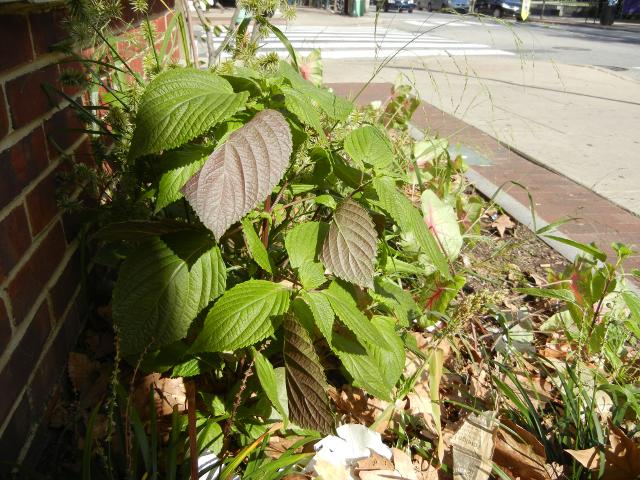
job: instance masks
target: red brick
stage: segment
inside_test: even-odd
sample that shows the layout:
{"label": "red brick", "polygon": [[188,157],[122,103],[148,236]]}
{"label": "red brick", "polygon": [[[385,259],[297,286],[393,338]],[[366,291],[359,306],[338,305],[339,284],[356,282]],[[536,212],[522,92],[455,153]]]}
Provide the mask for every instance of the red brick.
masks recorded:
{"label": "red brick", "polygon": [[7,134],[9,130],[10,125],[9,118],[9,112],[7,111],[4,93],[4,88],[0,84],[0,139],[3,139]]}
{"label": "red brick", "polygon": [[56,65],[50,65],[34,72],[30,72],[10,81],[6,85],[7,97],[11,113],[11,117],[14,129],[24,126],[52,109],[58,99],[56,94],[51,92],[51,98],[44,89],[44,85],[49,85],[55,88],[58,88],[58,71]]}
{"label": "red brick", "polygon": [[49,146],[49,151],[54,159],[61,153],[70,148],[84,134],[80,130],[85,128],[84,124],[79,118],[77,113],[72,107],[68,107],[54,114],[50,119],[45,122],[44,127]]}
{"label": "red brick", "polygon": [[39,13],[34,13],[30,14],[31,29],[35,52],[38,57],[51,51],[56,44],[68,38],[68,34],[64,27],[63,21],[66,15],[63,9],[56,10]]}
{"label": "red brick", "polygon": [[4,300],[0,299],[0,351],[4,351],[11,337],[11,328],[9,318],[6,309],[5,305]]}
{"label": "red brick", "polygon": [[[27,396],[25,395],[15,411],[0,440],[0,463],[4,462],[15,463],[29,435],[32,425],[33,420]],[[2,466],[0,466],[0,475],[3,473]],[[10,477],[1,477],[4,478],[12,478]]]}
{"label": "red brick", "polygon": [[31,237],[28,226],[26,214],[23,205],[19,205],[10,212],[0,223],[0,262],[0,282],[3,281],[11,270],[17,263],[28,248],[31,243]]}
{"label": "red brick", "polygon": [[33,405],[46,405],[49,398],[64,369],[67,362],[69,352],[76,343],[83,324],[84,316],[83,318],[84,310],[74,306],[70,310],[56,336],[45,355],[42,359],[34,375],[34,379],[30,387]]}
{"label": "red brick", "polygon": [[166,29],[166,17],[165,15],[161,15],[156,19],[152,22],[155,28],[156,35],[155,36],[156,40],[161,39]]}
{"label": "red brick", "polygon": [[81,278],[81,271],[80,252],[76,251],[69,261],[55,285],[50,289],[50,296],[52,308],[52,312],[54,319],[61,319],[68,306],[70,300],[80,284]]}
{"label": "red brick", "polygon": [[29,32],[27,18],[25,15],[18,15],[2,14],[0,17],[0,31],[3,39],[0,43],[0,72],[30,61],[33,59],[33,50],[31,38]]}
{"label": "red brick", "polygon": [[0,388],[2,392],[0,396],[0,419],[6,418],[8,412],[25,385],[40,356],[45,343],[51,331],[51,323],[47,303],[43,302],[40,306],[32,322],[27,329],[19,344],[14,351],[9,361],[0,373]]}
{"label": "red brick", "polygon": [[32,308],[35,301],[60,262],[64,254],[66,246],[63,230],[61,224],[57,223],[8,286],[7,290],[10,296],[13,309],[14,320],[16,324],[22,322]]}
{"label": "red brick", "polygon": [[48,164],[48,158],[43,127],[39,127],[17,143],[11,147],[0,153],[0,209],[8,203],[26,187]]}
{"label": "red brick", "polygon": [[143,57],[139,56],[128,61],[129,66],[134,72],[138,73],[142,73],[143,71],[143,63],[142,58]]}
{"label": "red brick", "polygon": [[56,180],[57,172],[53,171],[46,177],[27,195],[26,202],[33,237],[35,237],[51,222],[59,210],[57,205],[56,194]]}

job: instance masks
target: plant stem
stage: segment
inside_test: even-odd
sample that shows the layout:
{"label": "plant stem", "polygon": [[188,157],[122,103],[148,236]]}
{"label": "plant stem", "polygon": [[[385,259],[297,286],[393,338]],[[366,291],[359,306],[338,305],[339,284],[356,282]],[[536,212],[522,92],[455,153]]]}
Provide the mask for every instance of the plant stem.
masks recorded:
{"label": "plant stem", "polygon": [[[268,247],[269,235],[269,223],[268,219],[264,219],[263,222],[261,235],[262,241],[266,249]],[[271,195],[268,195],[265,200],[265,207],[264,209],[265,213],[269,213],[271,210]]]}

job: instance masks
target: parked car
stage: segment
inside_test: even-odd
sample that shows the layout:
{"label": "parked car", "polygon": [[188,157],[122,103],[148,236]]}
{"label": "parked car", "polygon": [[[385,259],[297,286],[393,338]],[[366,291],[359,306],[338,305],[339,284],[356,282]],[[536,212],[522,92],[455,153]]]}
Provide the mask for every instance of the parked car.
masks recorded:
{"label": "parked car", "polygon": [[417,5],[418,9],[422,10],[426,10],[430,12],[436,10],[448,9],[452,9],[457,11],[461,13],[469,13],[469,0],[417,0]]}
{"label": "parked car", "polygon": [[392,10],[397,10],[398,12],[407,11],[408,13],[412,13],[416,7],[414,0],[384,0],[382,7],[385,12],[388,12]]}
{"label": "parked car", "polygon": [[487,14],[497,18],[515,16],[519,16],[522,7],[521,0],[476,0],[475,5],[475,12]]}

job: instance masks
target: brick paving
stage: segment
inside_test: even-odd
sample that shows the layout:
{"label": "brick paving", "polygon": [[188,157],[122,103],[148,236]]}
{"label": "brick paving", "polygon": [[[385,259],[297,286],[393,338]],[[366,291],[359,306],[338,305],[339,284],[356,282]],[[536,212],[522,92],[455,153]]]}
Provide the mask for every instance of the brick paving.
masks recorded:
{"label": "brick paving", "polygon": [[[411,123],[428,133],[448,138],[451,145],[461,144],[476,151],[491,161],[491,165],[471,166],[474,171],[496,186],[505,185],[504,191],[528,208],[529,202],[527,192],[509,182],[517,182],[523,184],[534,199],[536,213],[542,219],[550,223],[566,217],[573,217],[577,219],[557,229],[571,239],[584,243],[594,242],[612,256],[610,245],[614,242],[622,242],[640,249],[640,218],[579,184],[524,157],[480,130],[428,104],[423,101],[414,115]],[[356,101],[361,105],[376,100],[384,100],[390,95],[391,85],[387,83],[376,83],[368,85]],[[363,86],[359,83],[340,83],[329,85],[337,94],[352,98]],[[625,264],[625,269],[640,268],[640,253],[629,258]]]}

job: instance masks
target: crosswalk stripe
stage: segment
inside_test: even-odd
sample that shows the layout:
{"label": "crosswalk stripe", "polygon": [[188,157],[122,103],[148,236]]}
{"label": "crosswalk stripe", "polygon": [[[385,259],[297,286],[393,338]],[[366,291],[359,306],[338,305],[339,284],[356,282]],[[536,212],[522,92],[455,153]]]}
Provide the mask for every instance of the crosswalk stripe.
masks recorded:
{"label": "crosswalk stripe", "polygon": [[[414,49],[439,47],[437,48],[477,48],[481,49],[488,48],[488,45],[452,42],[442,43],[422,42],[412,43],[408,45],[406,42],[385,42],[377,46],[385,49],[400,48],[404,47]],[[352,42],[347,45],[343,42],[292,41],[291,44],[295,49],[311,49],[320,48],[321,50],[328,49],[342,49],[346,46],[356,49],[369,48],[377,48],[373,42]],[[282,49],[282,44],[275,41],[261,44],[263,49]]]}
{"label": "crosswalk stripe", "polygon": [[[284,27],[283,32],[300,55],[306,56],[314,49],[320,49],[322,58],[327,59],[383,59],[394,56],[399,58],[445,56],[498,56],[513,55],[513,53],[492,48],[485,44],[467,43],[434,35],[414,34],[393,29],[364,27],[350,27],[346,30],[334,27],[312,26],[308,27],[298,26]],[[278,38],[272,35],[263,39],[260,44],[260,51],[274,53],[284,58],[288,57],[288,51]],[[230,53],[224,53],[222,57],[229,57]]]}
{"label": "crosswalk stripe", "polygon": [[480,26],[493,28],[500,26],[494,23],[484,22],[470,21],[455,19],[446,21],[442,20],[428,19],[424,21],[407,20],[406,19],[404,23],[415,26],[426,27],[459,27]]}

